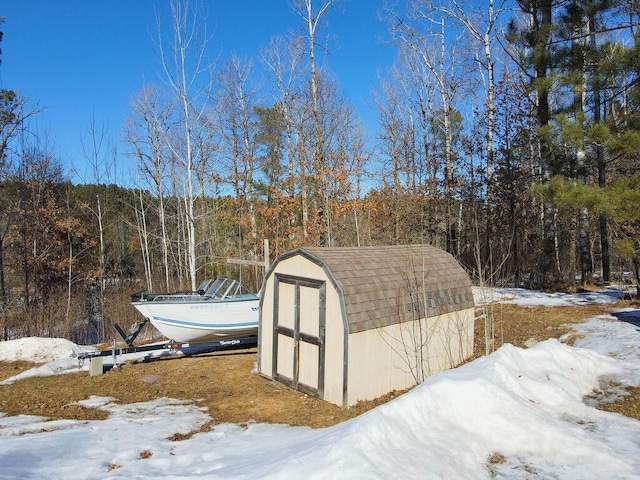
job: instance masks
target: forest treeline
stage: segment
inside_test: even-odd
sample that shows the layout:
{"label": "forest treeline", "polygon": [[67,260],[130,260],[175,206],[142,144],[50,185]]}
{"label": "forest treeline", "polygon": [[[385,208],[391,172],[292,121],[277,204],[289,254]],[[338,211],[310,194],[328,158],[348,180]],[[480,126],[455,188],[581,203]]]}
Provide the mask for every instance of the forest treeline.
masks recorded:
{"label": "forest treeline", "polygon": [[257,60],[233,55],[213,67],[206,60],[208,43],[196,3],[172,2],[172,30],[156,32],[165,83],[145,85],[131,102],[131,115],[121,135],[128,162],[135,163],[136,178],[120,184],[112,173],[120,157],[103,128],[90,120],[81,160],[92,174],[84,184],[72,183],[47,138],[27,127],[41,112],[15,90],[3,90],[0,99],[0,310],[2,336],[48,335],[104,341],[109,323],[130,324],[136,317],[128,302],[131,291],[194,289],[200,279],[220,275],[240,276],[251,288],[259,288],[263,269],[227,264],[227,258],[262,260],[264,239],[269,239],[270,258],[298,246],[349,246],[430,243],[451,252],[478,283],[557,289],[622,280],[640,282],[640,59],[638,25],[640,6],[633,0],[527,0],[511,1],[415,0],[401,10],[387,9],[381,15],[398,58],[370,95],[379,120],[376,132],[367,132],[323,58],[327,16],[335,14],[340,0],[297,0],[291,3],[301,17],[300,33],[272,39]]}

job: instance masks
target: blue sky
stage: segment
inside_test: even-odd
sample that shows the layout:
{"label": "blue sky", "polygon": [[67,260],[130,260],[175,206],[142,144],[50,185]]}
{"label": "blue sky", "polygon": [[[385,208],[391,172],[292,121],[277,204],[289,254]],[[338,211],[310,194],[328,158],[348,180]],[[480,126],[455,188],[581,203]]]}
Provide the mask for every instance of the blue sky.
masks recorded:
{"label": "blue sky", "polygon": [[[0,9],[0,16],[5,16],[0,73],[0,87],[17,91],[47,109],[39,116],[38,129],[46,133],[63,163],[79,163],[80,139],[87,131],[91,117],[108,128],[109,135],[118,139],[129,111],[129,100],[145,83],[158,81],[159,61],[152,39],[157,37],[156,10],[165,21],[169,21],[169,0],[66,0],[59,2],[48,0],[4,1]],[[327,60],[329,68],[335,73],[343,91],[355,106],[368,127],[373,128],[373,111],[369,108],[371,88],[376,84],[377,72],[386,68],[393,60],[393,50],[380,43],[385,34],[385,25],[378,20],[385,0],[345,0],[330,12],[323,31],[333,36],[331,53]],[[258,59],[260,47],[267,45],[271,37],[285,34],[288,30],[302,28],[301,20],[290,7],[290,0],[204,0],[209,16],[208,27],[214,31],[211,47],[221,60],[233,52]]]}

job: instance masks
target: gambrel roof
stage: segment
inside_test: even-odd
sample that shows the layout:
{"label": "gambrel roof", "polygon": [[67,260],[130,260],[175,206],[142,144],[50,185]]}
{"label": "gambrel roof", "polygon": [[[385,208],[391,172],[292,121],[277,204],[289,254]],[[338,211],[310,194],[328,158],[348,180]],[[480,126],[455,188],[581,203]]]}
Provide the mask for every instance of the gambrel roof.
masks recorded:
{"label": "gambrel roof", "polygon": [[402,245],[392,246],[317,248],[296,248],[283,256],[288,258],[299,254],[323,268],[341,294],[350,334],[422,318],[431,317],[473,308],[474,303],[469,276],[451,254],[430,245]]}

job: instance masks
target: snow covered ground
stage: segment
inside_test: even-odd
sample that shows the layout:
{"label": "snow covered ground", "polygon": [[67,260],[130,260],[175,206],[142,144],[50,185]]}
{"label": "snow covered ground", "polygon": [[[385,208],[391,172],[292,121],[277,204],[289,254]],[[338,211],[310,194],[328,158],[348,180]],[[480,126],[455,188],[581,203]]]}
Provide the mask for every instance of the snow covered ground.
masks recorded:
{"label": "snow covered ground", "polygon": [[[192,404],[165,398],[133,405],[117,405],[112,398],[90,398],[81,403],[110,412],[107,421],[53,421],[31,416],[7,417],[0,413],[0,477],[4,479],[200,478],[221,479],[493,479],[640,479],[640,421],[595,409],[585,397],[604,383],[640,386],[640,336],[638,311],[625,310],[610,316],[597,317],[573,326],[580,338],[572,348],[552,339],[523,350],[507,344],[491,355],[431,378],[408,393],[357,418],[329,428],[315,429],[251,423],[247,425],[224,424],[179,443],[166,440],[175,433],[187,433],[209,421],[209,413]],[[31,359],[50,362],[23,375],[57,374],[78,368],[77,360],[68,357],[80,347],[60,340],[24,339],[0,344],[0,360]],[[614,294],[549,295],[514,289],[475,293],[516,303],[554,305],[612,301]],[[54,354],[43,359],[43,350]],[[624,391],[612,386],[614,395]]]}
{"label": "snow covered ground", "polygon": [[476,305],[495,302],[509,303],[521,306],[533,306],[540,305],[552,307],[559,306],[577,306],[591,304],[606,304],[615,302],[624,296],[634,292],[636,288],[628,287],[611,286],[601,291],[595,292],[586,292],[573,294],[561,293],[548,293],[520,288],[495,288],[489,287],[483,288],[477,287],[473,287],[474,298]]}

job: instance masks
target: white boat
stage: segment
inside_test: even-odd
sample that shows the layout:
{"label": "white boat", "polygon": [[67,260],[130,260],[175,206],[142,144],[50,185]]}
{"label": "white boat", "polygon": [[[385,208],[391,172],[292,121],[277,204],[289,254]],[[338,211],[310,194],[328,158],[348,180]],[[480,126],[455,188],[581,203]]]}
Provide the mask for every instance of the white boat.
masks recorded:
{"label": "white boat", "polygon": [[148,294],[144,292],[132,295],[132,305],[153,324],[155,328],[170,340],[178,342],[203,342],[258,334],[259,300],[257,294],[249,293],[239,281],[226,278],[219,278],[214,281],[210,279],[202,283],[196,292],[181,292],[166,294]]}

